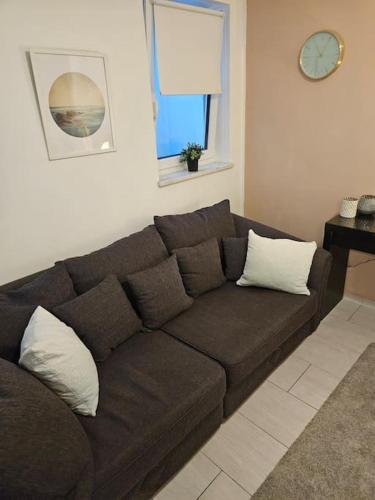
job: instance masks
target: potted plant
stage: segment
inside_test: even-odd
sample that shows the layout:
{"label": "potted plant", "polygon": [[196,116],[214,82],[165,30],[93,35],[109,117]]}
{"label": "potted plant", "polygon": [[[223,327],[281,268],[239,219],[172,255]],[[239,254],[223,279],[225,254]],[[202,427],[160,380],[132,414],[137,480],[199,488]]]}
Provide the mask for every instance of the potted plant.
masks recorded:
{"label": "potted plant", "polygon": [[198,171],[198,162],[201,157],[203,153],[203,148],[201,145],[194,143],[188,143],[186,148],[182,149],[180,156],[180,163],[187,162],[188,167],[188,171],[193,172]]}

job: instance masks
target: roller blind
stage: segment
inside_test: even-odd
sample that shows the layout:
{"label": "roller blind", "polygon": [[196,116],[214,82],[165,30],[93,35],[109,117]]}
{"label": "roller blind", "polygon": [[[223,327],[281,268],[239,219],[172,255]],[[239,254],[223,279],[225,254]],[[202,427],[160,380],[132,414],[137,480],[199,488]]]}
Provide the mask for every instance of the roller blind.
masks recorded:
{"label": "roller blind", "polygon": [[220,11],[192,6],[164,0],[154,0],[155,39],[158,63],[160,92],[164,95],[199,94],[221,94],[221,60],[223,37],[224,14]]}

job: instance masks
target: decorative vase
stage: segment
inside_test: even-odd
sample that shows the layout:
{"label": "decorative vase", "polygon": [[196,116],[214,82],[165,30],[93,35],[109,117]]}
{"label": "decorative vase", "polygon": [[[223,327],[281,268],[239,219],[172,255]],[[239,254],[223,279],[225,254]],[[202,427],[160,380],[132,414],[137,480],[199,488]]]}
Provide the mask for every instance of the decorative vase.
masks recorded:
{"label": "decorative vase", "polygon": [[362,195],[359,201],[358,206],[358,212],[361,214],[366,215],[370,215],[375,214],[375,196],[373,195]]}
{"label": "decorative vase", "polygon": [[358,202],[358,198],[351,197],[347,197],[345,198],[344,198],[341,204],[340,212],[340,216],[344,218],[352,218],[356,217]]}
{"label": "decorative vase", "polygon": [[188,167],[188,171],[193,172],[199,171],[198,170],[198,161],[200,160],[196,159],[192,160],[193,159],[188,159],[187,162]]}

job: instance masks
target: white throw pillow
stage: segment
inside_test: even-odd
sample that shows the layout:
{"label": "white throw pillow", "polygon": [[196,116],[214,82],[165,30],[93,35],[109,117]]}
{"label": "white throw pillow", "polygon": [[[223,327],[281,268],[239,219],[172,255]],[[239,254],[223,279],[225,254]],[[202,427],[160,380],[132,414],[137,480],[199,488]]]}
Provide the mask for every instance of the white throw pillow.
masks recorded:
{"label": "white throw pillow", "polygon": [[74,412],[84,415],[95,416],[98,403],[99,388],[97,368],[90,352],[77,336],[73,330],[39,305],[34,312],[25,331],[21,344],[21,352],[19,364],[38,378],[70,406]]}
{"label": "white throw pillow", "polygon": [[249,232],[247,258],[242,276],[236,283],[240,286],[255,286],[284,291],[295,294],[311,295],[307,286],[307,282],[314,254],[316,250],[317,246],[316,242],[300,242],[287,239],[272,239],[259,236],[252,229]]}

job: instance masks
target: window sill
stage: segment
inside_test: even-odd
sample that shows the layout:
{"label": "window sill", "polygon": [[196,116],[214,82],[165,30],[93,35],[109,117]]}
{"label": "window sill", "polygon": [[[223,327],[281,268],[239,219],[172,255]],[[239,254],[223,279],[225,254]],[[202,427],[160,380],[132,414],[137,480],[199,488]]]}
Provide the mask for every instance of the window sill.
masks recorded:
{"label": "window sill", "polygon": [[206,164],[199,165],[199,170],[196,172],[190,172],[185,169],[177,171],[172,173],[160,174],[158,183],[159,187],[163,187],[174,184],[178,183],[219,172],[233,168],[233,163],[227,162],[214,162]]}

